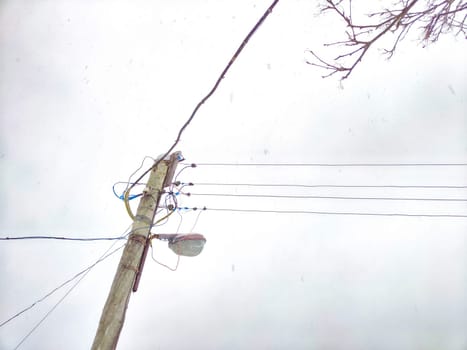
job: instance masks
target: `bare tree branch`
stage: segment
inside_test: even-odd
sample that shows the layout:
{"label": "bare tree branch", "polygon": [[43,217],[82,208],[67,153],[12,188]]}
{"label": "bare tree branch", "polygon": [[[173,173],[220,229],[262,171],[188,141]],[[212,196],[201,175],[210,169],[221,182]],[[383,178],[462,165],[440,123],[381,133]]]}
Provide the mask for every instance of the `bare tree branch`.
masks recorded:
{"label": "bare tree branch", "polygon": [[[313,60],[307,60],[308,64],[324,69],[328,72],[322,77],[328,77],[339,72],[341,81],[348,78],[355,68],[362,60],[370,48],[385,35],[390,35],[394,37],[392,45],[388,48],[383,48],[383,52],[389,60],[394,54],[398,45],[415,26],[421,32],[419,40],[425,44],[436,42],[442,34],[452,33],[456,36],[460,34],[467,38],[467,0],[398,0],[392,9],[386,8],[380,11],[372,12],[365,14],[370,19],[376,19],[376,22],[367,24],[356,23],[352,13],[353,9],[352,0],[326,0],[321,8],[320,13],[334,12],[343,21],[348,29],[345,31],[346,39],[325,44],[325,46],[339,46],[343,48],[343,52],[331,60],[326,60],[311,50],[306,51],[312,55]],[[347,4],[348,11],[343,7]]]}

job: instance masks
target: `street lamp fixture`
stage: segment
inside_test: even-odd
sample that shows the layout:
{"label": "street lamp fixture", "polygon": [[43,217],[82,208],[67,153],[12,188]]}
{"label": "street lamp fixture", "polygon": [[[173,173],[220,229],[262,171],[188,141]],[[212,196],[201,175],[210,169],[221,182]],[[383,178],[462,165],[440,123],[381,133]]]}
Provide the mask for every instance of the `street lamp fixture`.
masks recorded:
{"label": "street lamp fixture", "polygon": [[203,249],[206,241],[205,237],[200,234],[193,233],[189,234],[154,234],[153,237],[162,240],[168,241],[168,245],[171,250],[176,254],[180,256],[189,256],[191,257],[199,255]]}

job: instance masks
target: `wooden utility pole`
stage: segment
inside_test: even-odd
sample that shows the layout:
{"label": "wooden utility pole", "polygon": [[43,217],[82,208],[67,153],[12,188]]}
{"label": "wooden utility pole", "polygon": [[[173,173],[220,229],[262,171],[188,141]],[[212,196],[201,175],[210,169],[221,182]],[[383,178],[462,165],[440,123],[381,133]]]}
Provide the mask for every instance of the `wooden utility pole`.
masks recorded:
{"label": "wooden utility pole", "polygon": [[161,160],[155,168],[151,170],[148,182],[141,198],[128,240],[124,250],[106,302],[101,317],[94,341],[92,346],[92,350],[112,350],[116,349],[119,336],[122,329],[130,296],[132,290],[136,291],[139,280],[146,256],[149,240],[149,235],[164,187],[169,186],[172,182],[172,178],[177,164],[179,160],[180,152],[176,152],[171,155],[169,160]]}

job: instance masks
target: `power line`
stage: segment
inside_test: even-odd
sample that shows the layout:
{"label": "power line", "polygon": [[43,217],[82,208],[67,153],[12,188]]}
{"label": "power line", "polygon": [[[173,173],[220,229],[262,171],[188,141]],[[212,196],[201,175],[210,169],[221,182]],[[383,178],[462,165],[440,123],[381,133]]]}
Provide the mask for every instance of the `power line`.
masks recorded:
{"label": "power line", "polygon": [[87,242],[94,241],[105,241],[122,240],[126,238],[126,234],[125,236],[115,237],[107,237],[85,238],[78,238],[54,236],[31,236],[9,237],[0,237],[0,240],[55,240],[78,241],[83,241]]}
{"label": "power line", "polygon": [[[82,275],[74,285],[70,287],[70,288],[54,305],[36,324],[21,340],[15,347],[14,350],[18,349],[36,329],[47,319],[50,315],[76,287],[82,281],[95,265],[104,260],[124,247],[126,245],[123,245],[118,248],[114,250],[110,253],[106,255],[105,254],[95,263],[85,270],[82,271]],[[80,275],[76,275],[73,279],[77,278]],[[70,283],[73,280],[69,280]],[[111,249],[109,248],[106,252]]]}
{"label": "power line", "polygon": [[[18,317],[25,312],[31,309],[35,306],[49,297],[57,291],[73,281],[80,276],[88,272],[99,263],[103,261],[121,249],[124,245],[112,251],[111,253],[105,254],[99,258],[96,262],[79,272],[69,279],[62,283],[58,286],[42,297],[37,300],[33,303],[15,314],[8,319],[0,323],[0,328],[13,320]],[[109,249],[105,252],[107,253]]]}
{"label": "power line", "polygon": [[[85,269],[79,272],[69,279],[64,282],[36,301],[29,306],[18,312],[14,315],[5,321],[0,324],[0,328],[19,316],[25,312],[31,309],[39,303],[43,301],[49,297],[57,291],[77,278],[82,275],[86,273],[99,263],[103,261],[115,253],[119,250],[125,246],[123,245],[120,247],[109,253],[108,253],[117,242],[113,242],[110,246],[101,256],[95,263],[89,266]],[[130,224],[126,229],[121,237],[126,237],[133,232],[126,233],[131,226]]]}
{"label": "power line", "polygon": [[[277,167],[418,167],[440,167],[463,166],[467,166],[467,163],[216,163],[196,163],[196,165],[201,166],[253,166],[260,167],[258,166]],[[183,165],[188,165],[188,163],[180,163]]]}
{"label": "power line", "polygon": [[303,195],[281,195],[259,194],[238,194],[216,193],[186,193],[186,195],[191,196],[207,196],[234,197],[264,198],[303,199],[322,199],[345,200],[380,200],[403,201],[452,201],[463,202],[467,201],[467,198],[422,198],[400,197],[358,197],[336,196]]}
{"label": "power line", "polygon": [[[111,237],[92,237],[88,238],[74,237],[52,236],[38,235],[34,236],[4,237],[0,237],[0,241],[5,240],[54,240],[77,241],[87,242],[100,241],[114,241],[123,240],[127,238],[128,234],[124,234],[123,236]],[[155,227],[159,221],[154,224]]]}
{"label": "power line", "polygon": [[[357,216],[372,216],[395,217],[418,217],[441,218],[467,218],[467,215],[459,214],[422,214],[400,213],[386,213],[364,212],[344,212],[322,211],[296,210],[273,210],[251,209],[222,208],[210,208],[204,207],[203,210],[227,212],[261,213],[288,214],[302,214],[325,215],[334,215]],[[178,209],[184,209],[189,210],[194,208],[183,207]]]}
{"label": "power line", "polygon": [[312,185],[304,184],[272,184],[250,183],[215,183],[205,182],[187,183],[181,182],[180,185],[203,186],[236,186],[259,187],[287,187],[310,188],[403,188],[438,189],[458,189],[467,188],[467,185],[347,185],[325,184],[316,184]]}
{"label": "power line", "polygon": [[15,347],[14,350],[18,349],[27,339],[45,320],[61,303],[71,292],[84,278],[90,270],[88,270],[85,274],[81,276],[81,277],[60,299],[44,316],[31,330],[27,333]]}

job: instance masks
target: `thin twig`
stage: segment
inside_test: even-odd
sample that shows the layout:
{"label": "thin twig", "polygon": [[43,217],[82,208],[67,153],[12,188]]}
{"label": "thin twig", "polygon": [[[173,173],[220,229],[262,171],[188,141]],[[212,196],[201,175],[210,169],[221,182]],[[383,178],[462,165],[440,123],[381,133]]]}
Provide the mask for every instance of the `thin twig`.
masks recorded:
{"label": "thin twig", "polygon": [[[394,34],[394,39],[390,48],[383,48],[383,52],[389,60],[394,54],[399,44],[417,22],[421,31],[421,41],[425,43],[436,42],[442,34],[453,32],[455,36],[461,33],[465,35],[467,31],[466,21],[467,19],[467,0],[441,0],[437,2],[433,0],[425,0],[422,8],[417,10],[415,5],[422,4],[420,0],[399,0],[393,9],[385,9],[367,14],[367,18],[378,19],[375,23],[366,24],[354,22],[352,0],[348,0],[348,11],[344,11],[344,0],[325,0],[325,6],[321,7],[321,13],[330,12],[336,13],[345,24],[347,28],[345,32],[346,39],[324,44],[325,47],[336,46],[344,48],[344,52],[329,61],[324,59],[313,50],[306,50],[313,56],[313,60],[306,63],[326,70],[327,74],[322,77],[328,77],[336,73],[341,73],[341,80],[348,78],[355,68],[371,48],[384,36],[390,34]],[[346,47],[352,47],[350,51],[346,51]]]}

